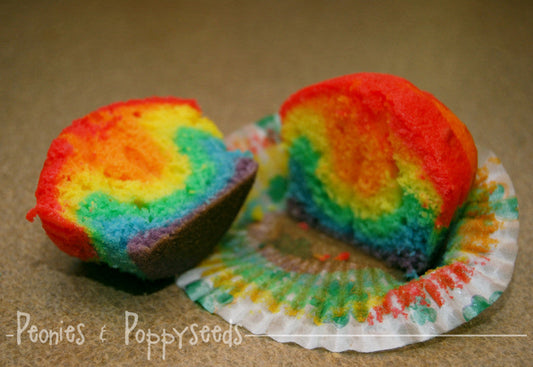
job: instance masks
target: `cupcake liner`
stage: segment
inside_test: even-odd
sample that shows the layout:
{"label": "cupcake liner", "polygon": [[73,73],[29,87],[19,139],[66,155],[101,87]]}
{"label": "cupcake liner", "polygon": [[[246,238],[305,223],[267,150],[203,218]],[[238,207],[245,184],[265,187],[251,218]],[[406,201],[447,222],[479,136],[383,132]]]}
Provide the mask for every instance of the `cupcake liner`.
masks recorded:
{"label": "cupcake liner", "polygon": [[250,336],[267,336],[279,342],[294,342],[308,349],[323,348],[336,352],[351,350],[365,352],[384,350],[424,341],[443,334],[472,319],[498,299],[511,279],[518,248],[518,206],[512,183],[500,161],[491,151],[480,151],[477,178],[463,213],[451,229],[439,266],[412,281],[396,269],[392,269],[357,249],[327,236],[291,219],[286,215],[284,194],[287,184],[287,157],[280,139],[280,123],[278,115],[271,115],[234,133],[227,138],[227,144],[234,149],[249,149],[260,166],[255,184],[237,220],[211,256],[195,268],[181,275],[176,284],[185,290],[188,296],[208,311],[219,315],[228,322],[238,324],[250,331]]}

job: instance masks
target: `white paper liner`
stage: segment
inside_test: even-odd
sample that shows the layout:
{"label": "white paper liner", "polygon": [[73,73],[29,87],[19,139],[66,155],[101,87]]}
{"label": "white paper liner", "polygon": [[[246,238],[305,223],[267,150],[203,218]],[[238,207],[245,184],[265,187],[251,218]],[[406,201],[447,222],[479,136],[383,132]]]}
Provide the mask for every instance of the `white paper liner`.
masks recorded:
{"label": "white paper liner", "polygon": [[[411,281],[395,277],[378,267],[363,268],[343,258],[321,259],[291,253],[290,246],[299,247],[300,239],[291,237],[292,228],[272,238],[253,236],[250,228],[264,226],[268,218],[284,212],[284,201],[281,196],[287,171],[286,155],[279,141],[279,117],[273,115],[234,133],[226,139],[230,148],[251,150],[261,166],[256,182],[239,219],[213,254],[198,266],[178,277],[177,285],[185,290],[189,297],[207,310],[247,329],[255,336],[267,336],[279,342],[294,342],[308,349],[321,348],[336,352],[347,351],[371,352],[401,347],[408,344],[424,341],[447,332],[475,317],[498,298],[510,282],[518,249],[518,208],[512,183],[501,163],[492,152],[479,152],[479,166],[477,182],[465,214],[451,234],[440,266]],[[266,226],[263,230],[267,234],[272,229]]]}

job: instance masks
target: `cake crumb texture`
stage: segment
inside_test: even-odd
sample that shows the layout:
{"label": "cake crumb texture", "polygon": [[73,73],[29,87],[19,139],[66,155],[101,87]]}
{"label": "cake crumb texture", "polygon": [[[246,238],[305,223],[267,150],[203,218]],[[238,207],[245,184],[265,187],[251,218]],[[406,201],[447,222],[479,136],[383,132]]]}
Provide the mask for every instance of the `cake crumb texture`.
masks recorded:
{"label": "cake crumb texture", "polygon": [[432,95],[419,89],[405,79],[391,75],[375,73],[360,73],[335,78],[304,88],[288,98],[281,108],[282,136],[289,150],[289,207],[292,214],[332,234],[364,247],[374,254],[403,269],[419,272],[426,269],[439,249],[450,225],[467,197],[475,176],[477,165],[477,151],[472,138],[465,125],[448,109]]}

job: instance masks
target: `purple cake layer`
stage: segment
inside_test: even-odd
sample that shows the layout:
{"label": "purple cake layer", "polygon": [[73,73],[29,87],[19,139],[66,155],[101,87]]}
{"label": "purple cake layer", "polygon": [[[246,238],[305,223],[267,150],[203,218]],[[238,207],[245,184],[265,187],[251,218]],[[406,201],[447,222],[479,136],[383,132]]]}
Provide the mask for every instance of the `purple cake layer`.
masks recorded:
{"label": "purple cake layer", "polygon": [[[400,249],[395,252],[381,249],[377,247],[373,247],[361,242],[356,242],[353,238],[332,230],[326,226],[321,224],[320,220],[312,216],[295,200],[289,198],[287,201],[287,210],[290,216],[299,221],[307,223],[312,227],[317,229],[327,234],[332,237],[344,242],[355,246],[368,254],[372,255],[378,259],[380,259],[388,266],[392,268],[401,268],[405,273],[406,278],[410,278],[415,277],[426,269],[428,264],[432,265],[439,253],[437,253],[434,257],[430,258],[425,254],[419,251],[408,249]],[[425,264],[422,266],[418,265]]]}
{"label": "purple cake layer", "polygon": [[245,157],[238,160],[234,175],[224,190],[212,201],[196,208],[191,214],[164,227],[147,231],[133,238],[127,246],[129,256],[142,272],[149,278],[158,278],[169,277],[196,265],[208,254],[228,229],[238,213],[254,181],[258,166],[253,159]]}

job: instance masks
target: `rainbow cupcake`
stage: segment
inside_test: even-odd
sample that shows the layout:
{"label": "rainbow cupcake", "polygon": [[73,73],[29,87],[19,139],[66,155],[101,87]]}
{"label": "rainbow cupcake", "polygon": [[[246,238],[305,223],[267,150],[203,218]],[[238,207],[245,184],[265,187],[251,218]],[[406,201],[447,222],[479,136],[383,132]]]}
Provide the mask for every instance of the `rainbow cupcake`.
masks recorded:
{"label": "rainbow cupcake", "polygon": [[215,124],[201,115],[201,110],[194,100],[156,97],[109,105],[73,122],[52,143],[41,173],[36,193],[37,205],[26,214],[30,222],[38,215],[44,229],[53,242],[63,251],[85,261],[97,261],[144,278],[160,278],[172,276],[194,266],[207,255],[229,227],[243,203],[254,181],[258,165],[247,154],[239,151],[228,151]]}
{"label": "rainbow cupcake", "polygon": [[392,75],[372,73],[359,73],[329,80],[304,88],[293,95],[281,106],[282,136],[289,153],[289,174],[288,207],[292,215],[336,237],[357,245],[410,275],[419,274],[432,266],[450,226],[466,199],[474,179],[477,166],[477,151],[472,138],[464,124],[448,109],[431,94],[421,91],[408,81]]}

